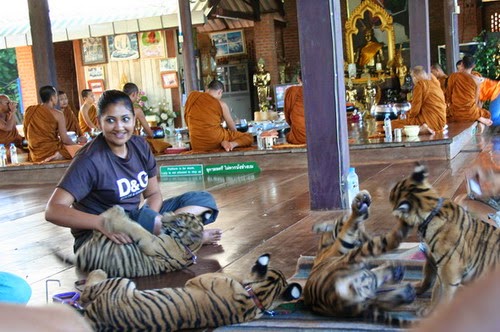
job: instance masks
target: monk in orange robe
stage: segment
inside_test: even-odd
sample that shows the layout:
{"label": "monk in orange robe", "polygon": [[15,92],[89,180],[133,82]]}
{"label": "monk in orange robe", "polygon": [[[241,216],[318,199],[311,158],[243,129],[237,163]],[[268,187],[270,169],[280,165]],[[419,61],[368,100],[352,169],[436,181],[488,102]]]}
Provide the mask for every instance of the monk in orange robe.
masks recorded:
{"label": "monk in orange robe", "polygon": [[[43,104],[30,106],[26,109],[23,124],[24,132],[28,141],[29,155],[30,161],[39,162],[58,160],[71,159],[79,146],[75,144],[67,134],[65,121],[63,113],[54,108],[58,102],[57,92],[55,88],[51,86],[45,86],[40,89],[39,93]],[[69,150],[64,146],[69,146]]]}
{"label": "monk in orange robe", "polygon": [[287,142],[291,144],[306,144],[306,134],[305,121],[303,97],[303,90],[300,72],[297,78],[300,85],[290,87],[285,91],[284,104],[284,113],[286,122],[290,125],[290,131],[286,135]]}
{"label": "monk in orange robe", "polygon": [[79,138],[82,133],[80,128],[79,123],[74,111],[69,104],[68,98],[65,92],[61,91],[58,91],[59,105],[62,112],[63,112],[66,123],[67,132],[74,132]]}
{"label": "monk in orange robe", "polygon": [[83,103],[81,107],[78,115],[79,125],[82,133],[86,132],[90,134],[92,129],[97,130],[99,129],[98,122],[97,114],[97,110],[94,104],[95,100],[92,90],[88,89],[84,89],[81,93]]}
{"label": "monk in orange robe", "polygon": [[9,97],[3,94],[0,94],[0,144],[4,144],[7,149],[12,142],[18,147],[22,147],[23,138],[18,132],[16,126],[16,121],[15,112],[17,111],[16,104],[10,101]]}
{"label": "monk in orange robe", "polygon": [[444,94],[440,87],[440,83],[434,75],[429,75],[422,66],[417,66],[412,69],[411,74],[414,83],[413,96],[411,103],[411,108],[407,115],[407,119],[395,120],[391,121],[392,128],[401,128],[407,125],[420,125],[420,134],[432,134],[443,131],[446,124],[446,106]]}
{"label": "monk in orange robe", "polygon": [[[208,91],[204,92],[194,91],[190,93],[185,105],[185,120],[188,126],[192,150],[205,152],[223,149],[226,151],[231,151],[237,147],[244,147],[251,146],[253,142],[253,136],[248,133],[238,132],[227,105],[221,100],[224,86],[220,81],[215,80],[208,84]],[[222,121],[226,121],[228,129],[224,129],[221,125]]]}
{"label": "monk in orange robe", "polygon": [[465,56],[462,60],[463,70],[449,75],[446,93],[446,99],[449,105],[448,110],[448,122],[470,122],[477,121],[487,126],[492,125],[491,114],[487,110],[483,109],[479,106],[479,87],[483,79],[472,74],[472,69],[474,68],[475,64],[473,57],[469,56]]}
{"label": "monk in orange robe", "polygon": [[436,63],[431,66],[431,73],[436,77],[440,84],[440,85],[443,92],[445,94],[448,76],[448,75],[445,74],[440,65]]}

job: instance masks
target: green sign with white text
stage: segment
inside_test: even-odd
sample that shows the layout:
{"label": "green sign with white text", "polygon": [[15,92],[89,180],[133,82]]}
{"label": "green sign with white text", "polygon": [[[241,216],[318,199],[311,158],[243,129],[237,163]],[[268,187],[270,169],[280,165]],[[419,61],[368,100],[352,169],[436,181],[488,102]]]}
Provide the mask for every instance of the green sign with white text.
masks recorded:
{"label": "green sign with white text", "polygon": [[241,162],[239,163],[228,163],[224,164],[208,165],[204,166],[204,174],[207,175],[223,174],[244,173],[251,173],[260,172],[260,169],[256,162]]}
{"label": "green sign with white text", "polygon": [[160,177],[170,177],[191,176],[198,176],[203,175],[203,165],[199,164],[194,164],[192,165],[182,165],[164,166],[160,166]]}

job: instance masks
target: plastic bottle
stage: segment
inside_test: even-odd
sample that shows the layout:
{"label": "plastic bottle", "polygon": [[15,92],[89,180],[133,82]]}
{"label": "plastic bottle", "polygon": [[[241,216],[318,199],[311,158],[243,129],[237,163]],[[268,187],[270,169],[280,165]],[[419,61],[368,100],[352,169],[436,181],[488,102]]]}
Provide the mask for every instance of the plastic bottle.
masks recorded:
{"label": "plastic bottle", "polygon": [[257,133],[256,138],[257,142],[258,150],[264,150],[265,147],[264,146],[262,139],[262,135],[263,129],[260,127],[257,128]]}
{"label": "plastic bottle", "polygon": [[17,149],[14,143],[11,143],[9,148],[10,154],[11,164],[16,164],[20,163],[18,161]]}
{"label": "plastic bottle", "polygon": [[7,152],[4,144],[0,144],[0,167],[3,167],[7,165]]}
{"label": "plastic bottle", "polygon": [[388,138],[392,138],[392,128],[391,124],[390,115],[388,114],[385,115],[384,123],[384,127],[385,137]]}
{"label": "plastic bottle", "polygon": [[347,184],[347,190],[349,203],[349,207],[350,205],[359,191],[359,179],[354,167],[350,167],[349,172],[347,175],[347,180],[346,178]]}

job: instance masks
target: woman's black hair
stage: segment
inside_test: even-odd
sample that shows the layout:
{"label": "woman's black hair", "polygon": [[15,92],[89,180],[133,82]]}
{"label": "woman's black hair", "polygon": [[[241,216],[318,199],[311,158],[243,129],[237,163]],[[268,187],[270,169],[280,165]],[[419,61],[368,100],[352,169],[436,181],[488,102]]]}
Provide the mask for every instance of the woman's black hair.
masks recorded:
{"label": "woman's black hair", "polygon": [[99,117],[103,115],[105,111],[108,106],[121,103],[135,115],[133,104],[129,96],[125,93],[121,91],[117,90],[105,90],[99,99],[97,105],[97,112]]}

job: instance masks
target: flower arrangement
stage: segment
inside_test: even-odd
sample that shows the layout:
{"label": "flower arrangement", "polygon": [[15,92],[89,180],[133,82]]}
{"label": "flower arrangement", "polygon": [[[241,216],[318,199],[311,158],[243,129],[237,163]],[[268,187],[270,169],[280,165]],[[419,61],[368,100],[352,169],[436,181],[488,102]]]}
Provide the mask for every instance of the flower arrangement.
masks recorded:
{"label": "flower arrangement", "polygon": [[145,92],[141,90],[139,99],[137,103],[138,105],[143,111],[148,121],[156,122],[157,126],[161,126],[164,130],[165,128],[174,126],[174,120],[177,116],[177,113],[170,109],[168,103],[164,100],[155,107],[148,104],[149,99]]}

